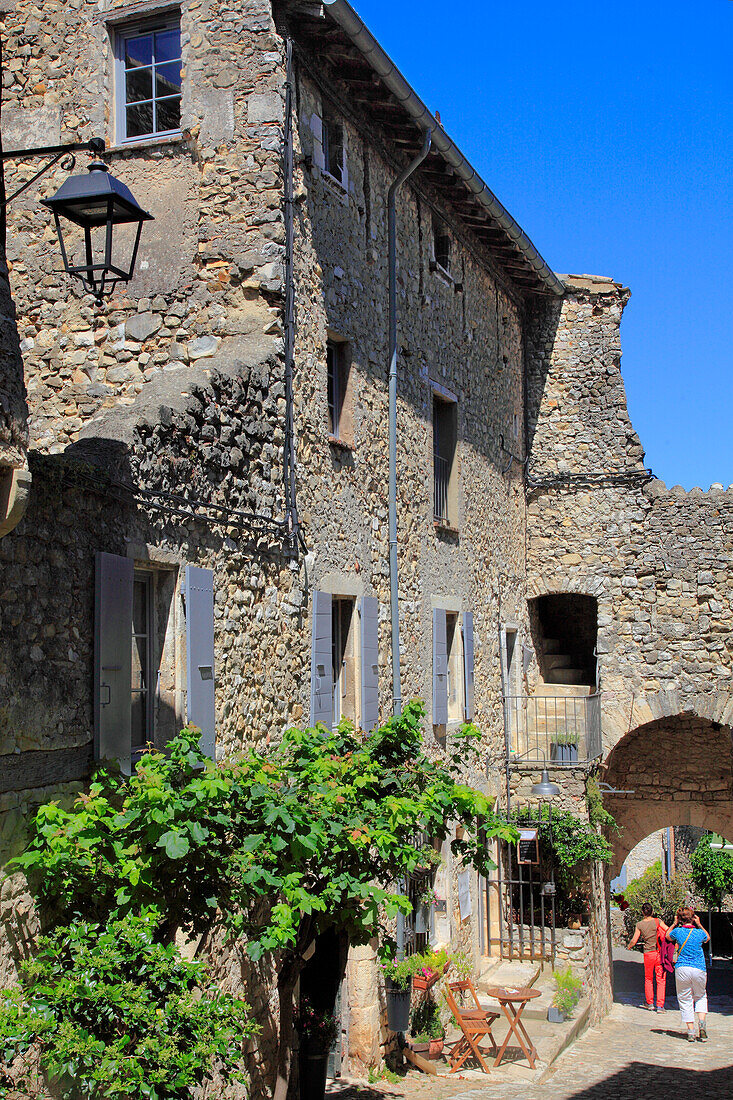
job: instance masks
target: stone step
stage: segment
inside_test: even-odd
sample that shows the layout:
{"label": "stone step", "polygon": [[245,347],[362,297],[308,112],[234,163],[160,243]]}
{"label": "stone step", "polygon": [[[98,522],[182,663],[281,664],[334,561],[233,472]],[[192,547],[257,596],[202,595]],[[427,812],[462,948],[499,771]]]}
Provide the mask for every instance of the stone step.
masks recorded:
{"label": "stone step", "polygon": [[558,684],[573,685],[581,685],[585,677],[585,672],[581,669],[569,667],[565,668],[559,668],[549,671],[550,681]]}
{"label": "stone step", "polygon": [[540,682],[537,687],[534,693],[535,697],[580,698],[593,694],[594,688],[587,685],[580,685]]}
{"label": "stone step", "polygon": [[567,654],[559,653],[546,654],[546,665],[549,670],[560,668],[572,667],[573,663],[573,657]]}

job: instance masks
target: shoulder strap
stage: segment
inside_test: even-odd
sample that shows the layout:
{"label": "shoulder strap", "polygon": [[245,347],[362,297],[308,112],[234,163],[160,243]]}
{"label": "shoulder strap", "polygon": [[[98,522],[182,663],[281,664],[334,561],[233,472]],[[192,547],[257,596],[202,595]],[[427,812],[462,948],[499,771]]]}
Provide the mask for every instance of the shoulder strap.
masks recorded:
{"label": "shoulder strap", "polygon": [[691,935],[694,930],[694,928],[689,932],[687,937],[684,942],[679,949],[679,953],[681,954],[689,939]]}

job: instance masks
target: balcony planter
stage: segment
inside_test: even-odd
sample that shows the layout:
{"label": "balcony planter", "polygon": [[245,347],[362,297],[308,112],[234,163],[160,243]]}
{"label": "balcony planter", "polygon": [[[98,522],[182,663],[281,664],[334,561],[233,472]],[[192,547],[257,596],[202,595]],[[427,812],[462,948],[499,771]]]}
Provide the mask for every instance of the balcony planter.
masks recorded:
{"label": "balcony planter", "polygon": [[410,1017],[411,983],[404,987],[395,984],[388,976],[385,981],[385,991],[388,1027],[391,1032],[404,1032],[408,1030]]}
{"label": "balcony planter", "polygon": [[578,746],[577,742],[570,743],[552,741],[550,747],[550,758],[553,763],[563,764],[574,763],[578,762]]}
{"label": "balcony planter", "polygon": [[548,1008],[547,1018],[549,1023],[560,1023],[564,1022],[566,1018],[565,1014],[558,1009],[553,1003]]}

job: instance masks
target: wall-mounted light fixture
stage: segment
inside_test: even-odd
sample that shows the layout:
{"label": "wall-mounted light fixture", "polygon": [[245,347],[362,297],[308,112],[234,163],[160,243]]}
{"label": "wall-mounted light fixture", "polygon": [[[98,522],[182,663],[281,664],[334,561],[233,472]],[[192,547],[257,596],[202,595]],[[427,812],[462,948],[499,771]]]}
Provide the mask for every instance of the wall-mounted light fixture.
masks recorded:
{"label": "wall-mounted light fixture", "polygon": [[[41,201],[53,214],[65,271],[73,278],[77,278],[99,303],[120,282],[128,282],[133,277],[143,223],[154,218],[141,208],[126,185],[112,176],[101,161],[94,161],[89,167],[89,174],[73,176],[66,180],[53,197]],[[1,160],[24,159],[34,156],[50,156],[50,160],[29,180],[8,197],[6,205],[29,187],[66,155],[83,150],[101,154],[105,147],[102,139],[95,138],[88,142],[4,152]],[[84,263],[72,262],[62,226],[62,219],[83,230]],[[134,237],[128,248],[126,260],[120,257],[120,249],[126,247],[114,239],[114,227],[125,224],[134,226]]]}

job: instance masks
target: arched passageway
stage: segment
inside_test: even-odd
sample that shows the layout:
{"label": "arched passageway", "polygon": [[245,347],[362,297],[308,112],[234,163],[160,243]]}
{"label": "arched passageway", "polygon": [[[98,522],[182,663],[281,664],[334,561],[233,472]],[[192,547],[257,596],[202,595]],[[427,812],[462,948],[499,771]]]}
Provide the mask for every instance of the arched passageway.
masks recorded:
{"label": "arched passageway", "polygon": [[658,830],[672,825],[690,825],[727,835],[733,834],[733,767],[730,726],[703,718],[693,713],[683,713],[641,725],[624,736],[609,754],[603,778],[614,790],[634,793],[606,795],[605,804],[616,820],[620,831],[614,839],[614,861],[610,873],[617,874],[629,852],[643,839]]}

